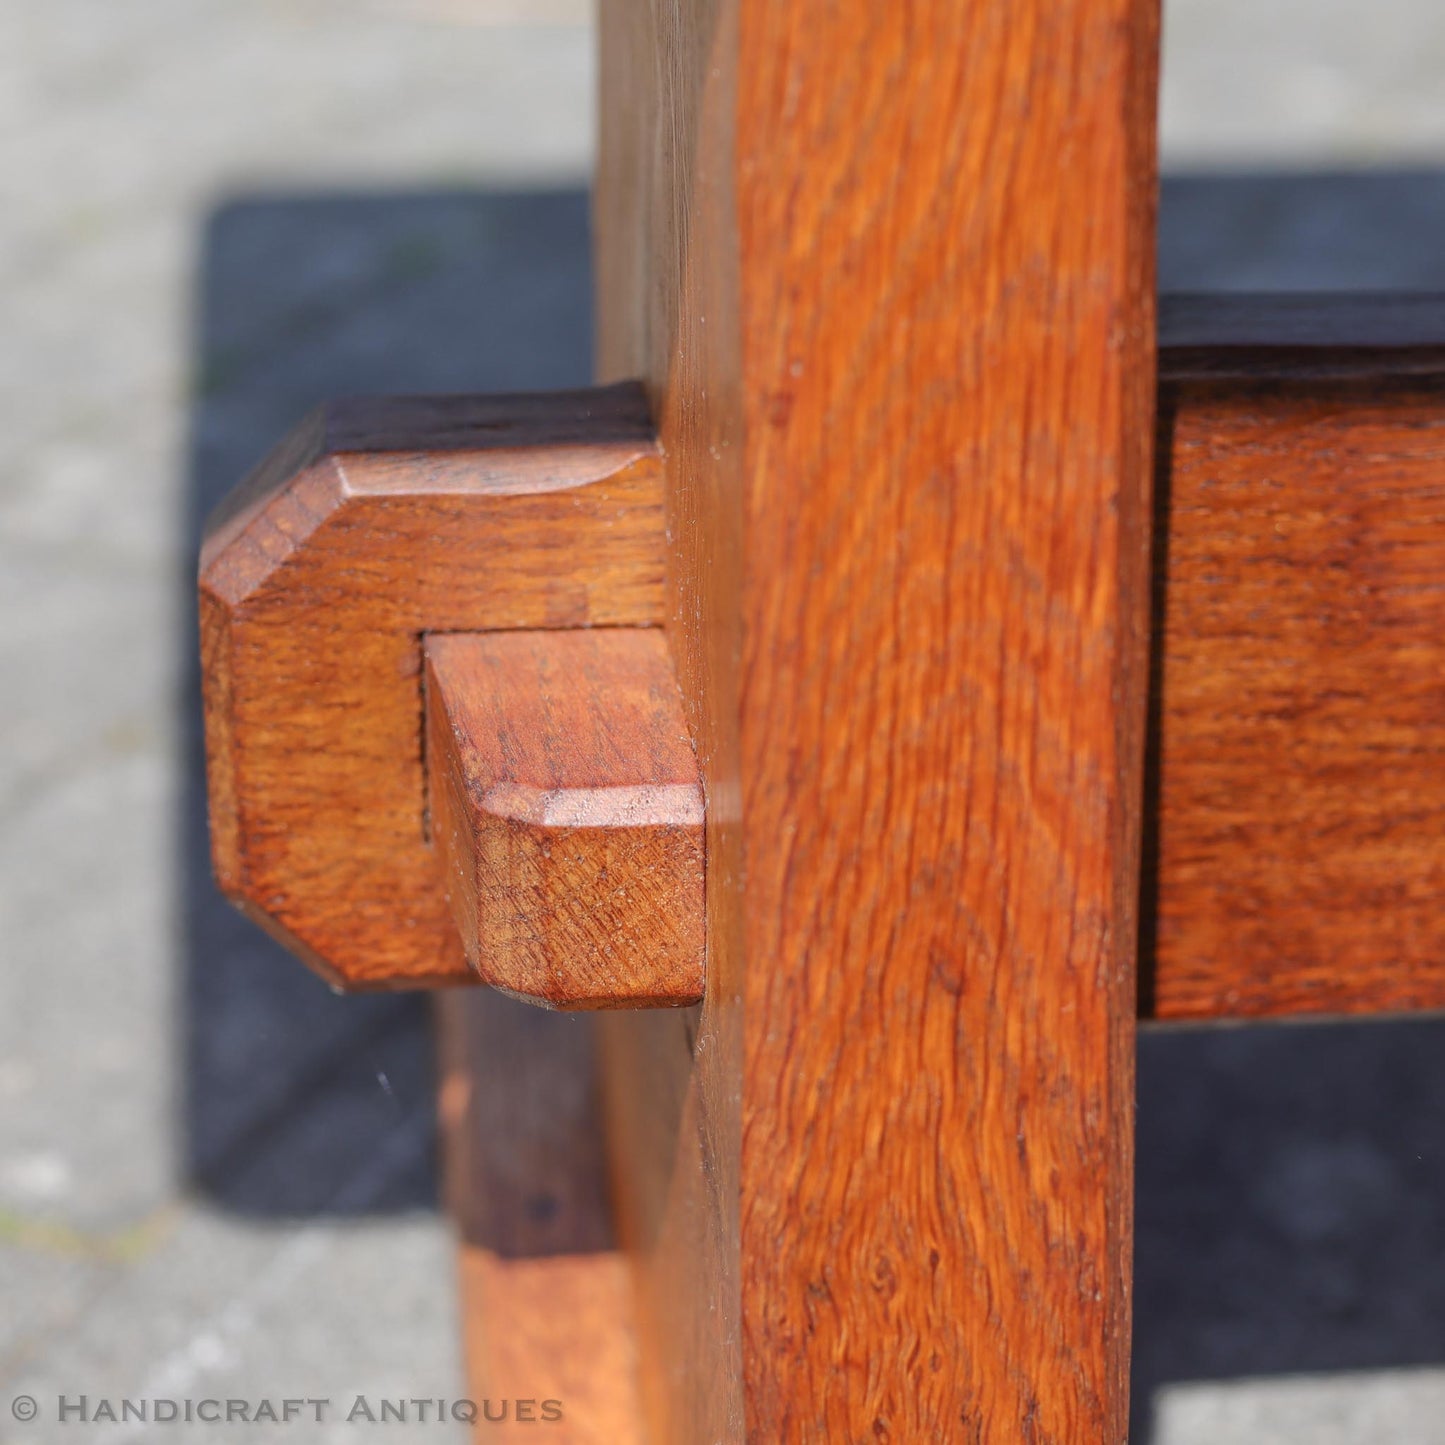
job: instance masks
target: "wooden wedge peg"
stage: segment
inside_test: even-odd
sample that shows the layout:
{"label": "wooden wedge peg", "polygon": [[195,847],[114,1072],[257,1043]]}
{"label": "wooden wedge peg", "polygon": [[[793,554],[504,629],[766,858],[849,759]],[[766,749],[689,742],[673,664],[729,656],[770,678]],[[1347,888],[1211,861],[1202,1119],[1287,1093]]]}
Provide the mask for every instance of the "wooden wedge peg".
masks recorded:
{"label": "wooden wedge peg", "polygon": [[427,987],[476,981],[447,904],[441,869],[426,832],[422,651],[428,633],[656,626],[662,617],[664,552],[660,457],[642,388],[624,384],[575,392],[525,396],[384,399],[331,405],[297,430],[211,520],[201,557],[200,612],[212,849],[217,877],[228,896],[332,983],[349,988]]}
{"label": "wooden wedge peg", "polygon": [[530,1002],[566,1009],[692,1004],[703,995],[703,794],[664,635],[657,629],[598,629],[431,637],[426,647],[428,793],[432,836],[443,862],[451,908],[471,963],[485,982]]}

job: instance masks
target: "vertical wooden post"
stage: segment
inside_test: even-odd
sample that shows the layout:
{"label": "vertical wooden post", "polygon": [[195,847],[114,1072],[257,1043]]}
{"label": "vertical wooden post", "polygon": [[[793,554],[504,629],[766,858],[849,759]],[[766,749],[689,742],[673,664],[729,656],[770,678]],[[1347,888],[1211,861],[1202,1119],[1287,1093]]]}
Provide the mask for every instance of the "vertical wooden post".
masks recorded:
{"label": "vertical wooden post", "polygon": [[808,0],[603,0],[603,149],[597,214],[602,372],[647,378],[667,455],[671,641],[708,787],[709,996],[699,1011],[606,1020],[613,1170],[638,1283],[644,1391],[655,1441],[1124,1441],[1127,1428],[1135,927],[1154,359],[1153,229],[1156,0],[920,0],[840,5]]}

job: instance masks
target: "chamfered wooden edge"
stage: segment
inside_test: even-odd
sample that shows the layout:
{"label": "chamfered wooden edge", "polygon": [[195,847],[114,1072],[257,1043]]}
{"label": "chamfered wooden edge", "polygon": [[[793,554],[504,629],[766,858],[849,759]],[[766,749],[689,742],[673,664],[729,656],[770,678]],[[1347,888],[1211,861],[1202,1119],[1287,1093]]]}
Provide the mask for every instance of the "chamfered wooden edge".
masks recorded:
{"label": "chamfered wooden edge", "polygon": [[212,847],[216,875],[228,896],[332,983],[355,988],[434,986],[472,981],[424,826],[421,643],[423,633],[657,624],[662,612],[663,525],[659,459],[645,397],[637,385],[625,383],[583,391],[523,396],[412,398],[335,403],[306,421],[212,517],[202,549],[199,594]]}
{"label": "chamfered wooden edge", "polygon": [[518,998],[558,1009],[679,1006],[696,1003],[703,993],[704,799],[665,637],[659,629],[608,629],[430,636],[426,644],[427,765],[431,829],[468,959],[484,981]]}

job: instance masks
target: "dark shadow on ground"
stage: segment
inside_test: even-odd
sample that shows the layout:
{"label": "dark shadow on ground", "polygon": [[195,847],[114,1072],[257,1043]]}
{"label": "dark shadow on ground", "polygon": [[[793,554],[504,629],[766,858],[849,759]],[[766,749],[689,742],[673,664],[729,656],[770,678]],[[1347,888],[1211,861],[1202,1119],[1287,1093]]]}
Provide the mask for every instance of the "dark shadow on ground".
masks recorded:
{"label": "dark shadow on ground", "polygon": [[[549,192],[244,197],[220,206],[204,234],[199,270],[194,353],[189,535],[194,545],[207,511],[304,412],[328,396],[347,394],[521,390],[586,384],[591,364],[589,245],[585,194]],[[428,1007],[422,996],[337,996],[229,907],[211,882],[205,835],[205,801],[193,619],[184,638],[187,763],[181,836],[184,926],[185,1148],[193,1185],[226,1207],[265,1216],[384,1211],[436,1204],[435,1164],[429,1160],[369,1196],[337,1186],[357,1173],[399,1115],[428,1107],[435,1087]]]}
{"label": "dark shadow on ground", "polygon": [[1150,1032],[1140,1041],[1139,1068],[1135,1330],[1135,1445],[1147,1445],[1149,1404],[1159,1385],[1173,1381],[1445,1364],[1445,1020],[1428,1020]]}
{"label": "dark shadow on ground", "polygon": [[[1422,1021],[1153,1033],[1141,1041],[1134,1442],[1147,1445],[1152,1394],[1166,1381],[1445,1362],[1445,1022]],[[208,230],[200,269],[192,445],[191,538],[208,508],[308,406],[333,393],[506,390],[581,384],[588,378],[590,295],[585,197],[575,193],[256,197],[223,205]],[[209,881],[192,635],[184,637],[189,755],[183,821],[187,1158],[194,1184],[227,1208],[279,1216],[333,1211],[337,1181],[363,1162],[399,1109],[425,1106],[434,1086],[427,1007],[418,997],[336,997],[227,907]],[[1182,177],[1165,185],[1160,276],[1167,289],[1445,289],[1445,177],[1401,175]],[[359,1208],[384,1210],[433,1205],[436,1173],[431,1160]]]}
{"label": "dark shadow on ground", "polygon": [[1445,291],[1445,173],[1422,170],[1377,170],[1350,172],[1261,172],[1178,174],[1164,179],[1160,208],[1159,285],[1164,291],[1356,290]]}

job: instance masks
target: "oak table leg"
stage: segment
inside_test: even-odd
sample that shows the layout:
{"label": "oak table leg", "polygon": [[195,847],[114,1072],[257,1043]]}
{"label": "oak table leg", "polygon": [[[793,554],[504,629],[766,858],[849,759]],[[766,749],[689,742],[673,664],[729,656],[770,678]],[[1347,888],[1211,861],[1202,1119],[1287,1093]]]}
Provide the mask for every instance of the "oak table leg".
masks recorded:
{"label": "oak table leg", "polygon": [[[367,987],[410,987],[463,973],[549,1007],[691,1005],[703,993],[704,798],[664,617],[666,563],[674,601],[690,587],[663,523],[663,459],[640,387],[545,396],[385,399],[332,405],[297,432],[212,521],[202,574],[213,837],[222,882],[330,976]],[[1437,299],[1261,297],[1164,300],[1154,570],[1156,790],[1146,803],[1142,919],[1161,925],[1141,960],[1141,1018],[1389,1011],[1439,1004],[1438,796],[1445,742],[1431,690],[1442,646],[1437,575],[1444,544],[1436,440],[1445,392],[1445,316]],[[475,991],[441,999],[449,1194],[462,1231],[468,1351],[483,1438],[642,1442],[633,1287],[612,1223],[591,1026]],[[746,1150],[727,1133],[742,1067],[702,1061],[733,1019],[714,1005],[681,1021],[611,1029],[612,1152],[649,1319],[651,1394],[664,1439],[721,1417],[727,1439],[742,1433],[741,1330],[748,1324],[739,1268],[738,1168]],[[976,1073],[1003,1057],[1025,1127],[1035,1108],[1016,1067],[1029,1033],[988,1037],[1002,994],[982,1004],[984,1048],[957,1052]],[[736,866],[736,816],[713,789],[713,867]],[[739,554],[700,535],[697,580],[717,586]],[[853,1328],[841,1360],[891,1361],[889,1336]],[[714,887],[713,959],[726,959],[736,894]],[[706,1273],[653,1274],[700,1228]],[[854,1159],[845,1140],[812,1168],[821,1190]],[[867,1078],[852,1081],[854,1096],[884,1111],[912,1087],[905,1077],[874,1099]],[[907,1170],[894,1170],[876,1209],[910,1208]],[[963,767],[945,807],[967,817],[974,781]],[[876,1153],[933,1147],[893,1126]],[[1080,1048],[1065,1086],[1101,1072]],[[1061,1289],[1049,1259],[1025,1287]],[[856,758],[892,757],[883,743],[857,738]],[[1100,1187],[1119,1191],[1118,1158],[1106,1155]],[[897,1378],[917,1377],[917,1341]]]}
{"label": "oak table leg", "polygon": [[[202,580],[215,855],[228,891],[331,977],[354,986],[432,986],[485,978],[546,1002],[690,1004],[599,1018],[603,1099],[592,1100],[585,1031],[569,1055],[563,1016],[524,1026],[495,997],[446,1007],[451,1174],[482,1314],[473,1340],[483,1379],[583,1409],[564,1435],[665,1442],[1005,1441],[1117,1445],[1126,1434],[1133,1036],[1154,391],[1153,114],[1157,0],[606,1],[598,226],[601,371],[644,384],[555,397],[413,401],[324,414],[212,526]],[[636,865],[638,898],[666,875],[674,937],[656,939],[599,877]],[[546,637],[543,633],[662,624],[663,637]],[[559,822],[605,828],[553,853]],[[632,811],[682,786],[687,807]],[[529,879],[523,913],[497,873]],[[593,952],[586,965],[558,942],[567,929]]]}
{"label": "oak table leg", "polygon": [[708,993],[699,1012],[604,1019],[613,1158],[623,1237],[636,1265],[643,1393],[654,1440],[1122,1442],[1127,1426],[1135,938],[1154,360],[1153,250],[1154,0],[950,0],[842,6],[783,0],[669,6],[604,3],[602,142],[598,222],[603,374],[646,378],[666,455],[671,643],[703,766],[708,806]]}
{"label": "oak table leg", "polygon": [[[651,136],[697,127],[698,170],[667,205],[668,153],[604,188],[603,261],[614,366],[652,368],[669,471],[640,386],[533,397],[387,399],[331,406],[298,431],[211,522],[201,576],[213,836],[222,883],[331,979],[369,988],[482,980],[549,1007],[702,1008],[605,1025],[528,1009],[479,989],[441,1001],[449,1193],[462,1230],[468,1344],[481,1437],[626,1442],[719,1438],[1119,1439],[1127,1331],[1129,1014],[1144,508],[1137,431],[1151,322],[1137,258],[1149,172],[1137,154],[1118,180],[1120,231],[1078,234],[1039,219],[1073,194],[1061,181],[1032,202],[984,189],[956,235],[842,162],[832,187],[881,195],[858,216],[809,178],[773,217],[766,188],[736,231],[727,206],[758,179],[715,111],[731,94],[726,29],[706,73],[723,88],[667,125],[667,83],[634,117]],[[1437,794],[1445,748],[1431,689],[1440,651],[1438,434],[1445,370],[1439,302],[1295,298],[1166,302],[1155,510],[1156,768],[1142,900],[1159,927],[1140,998],[1145,1018],[1398,1009],[1439,1004]],[[1057,287],[990,284],[972,223],[1040,247]],[[819,271],[779,238],[831,243],[841,215],[852,229],[834,269]],[[879,285],[862,323],[838,295],[835,271]],[[593,1063],[597,1028],[607,1032],[607,1119]],[[1109,325],[1100,280],[1134,324]],[[766,281],[787,304],[742,305]]]}

